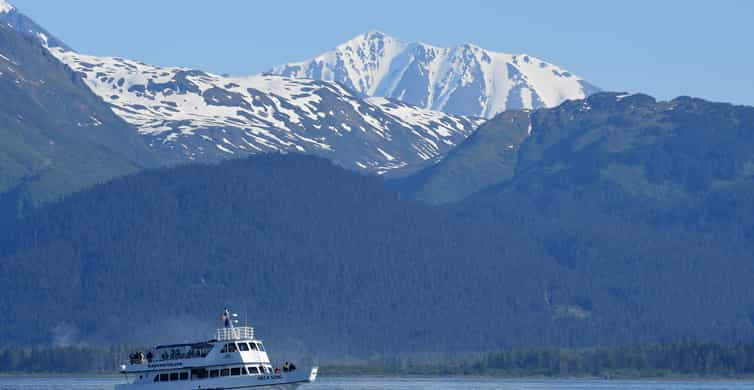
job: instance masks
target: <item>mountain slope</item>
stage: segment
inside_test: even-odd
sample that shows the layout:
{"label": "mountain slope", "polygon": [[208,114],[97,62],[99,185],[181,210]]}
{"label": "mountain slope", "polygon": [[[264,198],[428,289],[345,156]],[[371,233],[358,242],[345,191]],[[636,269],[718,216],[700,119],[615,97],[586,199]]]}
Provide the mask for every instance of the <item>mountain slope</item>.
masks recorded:
{"label": "mountain slope", "polygon": [[[483,350],[503,345],[587,343],[594,339],[613,343],[612,321],[633,325],[632,318],[603,291],[589,290],[590,283],[541,253],[534,240],[509,223],[486,225],[488,218],[467,218],[452,211],[401,200],[398,194],[386,190],[379,179],[347,171],[325,160],[306,156],[261,155],[207,166],[193,165],[150,171],[114,180],[35,213],[0,237],[0,283],[6,291],[0,299],[0,310],[8,320],[0,330],[0,340],[16,343],[45,343],[53,339],[56,329],[67,329],[71,340],[92,343],[187,341],[211,330],[217,306],[231,305],[242,313],[246,307],[254,324],[268,341],[296,346],[306,345],[320,356],[366,356],[386,352]],[[591,303],[587,320],[563,311],[588,299]]]}
{"label": "mountain slope", "polygon": [[532,111],[514,111],[502,113],[484,123],[466,140],[448,153],[439,163],[429,167],[414,175],[395,181],[395,185],[412,194],[414,198],[432,204],[446,203],[459,201],[487,187],[507,181],[515,175],[520,145],[529,137],[531,130],[530,116]]}
{"label": "mountain slope", "polygon": [[3,102],[0,108],[0,192],[7,196],[0,196],[0,203],[10,203],[11,209],[24,204],[35,205],[118,175],[134,172],[145,167],[154,166],[156,161],[142,140],[86,87],[79,77],[49,53],[34,36],[19,33],[4,25],[0,25],[0,98]]}
{"label": "mountain slope", "polygon": [[270,73],[293,77],[336,81],[355,91],[367,96],[382,96],[403,101],[421,107],[461,115],[490,118],[504,110],[527,108],[553,107],[568,99],[579,99],[599,90],[586,81],[561,68],[526,54],[511,54],[491,52],[470,44],[447,48],[440,48],[417,42],[406,43],[379,32],[370,32],[358,36],[328,52],[307,61],[277,66]]}
{"label": "mountain slope", "polygon": [[407,174],[433,162],[469,135],[480,121],[422,109],[386,99],[361,99],[338,84],[311,80],[299,80],[276,76],[224,77],[200,71],[180,68],[160,68],[125,59],[84,55],[58,48],[50,48],[52,53],[82,76],[88,86],[113,108],[114,112],[133,125],[163,159],[175,162],[188,161],[211,161],[264,152],[296,152],[313,154],[328,158],[347,168],[374,173]]}
{"label": "mountain slope", "polygon": [[[488,121],[470,138],[451,152],[442,162],[406,180],[406,188],[419,198],[434,203],[457,201],[489,186],[523,179],[528,171],[551,172],[558,178],[568,172],[578,176],[608,179],[632,192],[654,197],[689,198],[691,189],[708,191],[713,184],[723,184],[734,178],[745,181],[749,158],[744,151],[749,143],[748,123],[752,109],[682,97],[666,102],[657,102],[649,96],[640,94],[599,93],[582,100],[570,101],[551,109],[506,112]],[[719,158],[723,151],[736,152],[727,154],[727,159]],[[667,181],[663,177],[672,173],[673,181]],[[675,167],[683,164],[694,164],[684,168]]]}
{"label": "mountain slope", "polygon": [[19,11],[11,4],[4,0],[0,0],[0,24],[15,30],[18,32],[29,35],[36,38],[42,44],[52,47],[59,47],[67,50],[71,50],[68,46],[36,23],[31,19]]}
{"label": "mountain slope", "polygon": [[[280,353],[310,347],[318,356],[369,356],[396,352],[479,351],[514,346],[551,345],[560,346],[622,344],[684,340],[749,341],[754,333],[751,252],[754,248],[754,184],[750,179],[719,187],[687,204],[637,196],[610,180],[534,163],[507,185],[496,187],[448,207],[430,207],[406,200],[384,188],[380,180],[345,170],[311,156],[267,155],[206,166],[191,165],[130,175],[72,196],[62,202],[38,211],[10,229],[0,229],[0,310],[7,318],[0,330],[0,341],[15,343],[46,343],[63,334],[73,343],[185,342],[212,330],[216,307],[230,305],[249,314],[265,339],[277,341]],[[562,154],[551,143],[542,162],[560,153],[561,165],[589,167],[589,154],[601,159],[599,149],[583,148],[581,159]],[[704,139],[685,131],[688,150]],[[708,114],[728,116],[724,109],[687,119],[695,122]],[[683,178],[675,172],[669,179]]]}
{"label": "mountain slope", "polygon": [[520,145],[514,177],[472,196],[464,202],[473,217],[495,215],[516,220],[521,230],[537,237],[544,249],[562,265],[589,278],[594,285],[609,288],[612,296],[628,307],[640,308],[642,317],[668,318],[668,322],[651,329],[653,333],[669,332],[690,339],[710,339],[715,333],[740,334],[735,328],[752,326],[754,297],[746,286],[752,278],[751,255],[754,245],[754,108],[685,97],[659,102],[647,95],[600,93],[581,101],[571,101],[553,109],[539,110],[532,114],[532,135]]}

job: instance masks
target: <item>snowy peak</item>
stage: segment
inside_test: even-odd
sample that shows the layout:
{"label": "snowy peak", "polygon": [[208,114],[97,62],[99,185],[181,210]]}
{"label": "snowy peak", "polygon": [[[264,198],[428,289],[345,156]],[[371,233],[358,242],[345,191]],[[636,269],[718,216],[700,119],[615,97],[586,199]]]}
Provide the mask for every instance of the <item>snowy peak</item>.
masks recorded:
{"label": "snowy peak", "polygon": [[15,7],[11,5],[11,4],[4,0],[0,0],[0,13],[8,13],[15,10]]}
{"label": "snowy peak", "polygon": [[[272,70],[275,74],[306,77],[306,74],[312,73],[317,75],[311,78],[329,81],[339,81],[354,91],[369,96],[375,96],[381,80],[385,79],[387,73],[394,58],[406,49],[406,44],[379,31],[371,31],[357,36],[338,46],[332,51],[323,54],[308,62],[294,63]],[[337,70],[333,74],[333,68],[328,64],[337,64]]]}
{"label": "snowy peak", "polygon": [[116,114],[132,125],[164,159],[172,162],[195,161],[213,161],[252,154],[271,152],[294,152],[318,155],[329,159],[347,168],[376,174],[403,175],[411,173],[435,162],[472,133],[481,121],[424,109],[388,99],[365,99],[337,83],[269,75],[242,77],[226,77],[191,69],[172,67],[157,67],[126,59],[85,55],[57,48],[50,48],[50,52],[80,75],[86,84],[109,105]]}
{"label": "snowy peak", "polygon": [[454,114],[489,118],[504,110],[526,108],[553,107],[569,99],[580,99],[599,90],[586,81],[561,68],[532,56],[524,54],[511,54],[488,51],[471,43],[467,43],[448,48],[442,48],[418,42],[404,42],[378,31],[372,31],[358,36],[311,60],[276,67],[271,72],[279,75],[339,82],[358,93],[368,96],[388,97],[429,109],[439,110]]}

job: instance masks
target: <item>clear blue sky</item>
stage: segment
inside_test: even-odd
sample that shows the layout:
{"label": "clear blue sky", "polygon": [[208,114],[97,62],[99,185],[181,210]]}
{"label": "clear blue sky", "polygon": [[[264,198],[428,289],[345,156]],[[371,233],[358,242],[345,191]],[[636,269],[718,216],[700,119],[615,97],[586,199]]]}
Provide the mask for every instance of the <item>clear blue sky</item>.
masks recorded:
{"label": "clear blue sky", "polygon": [[9,0],[18,8],[72,47],[83,53],[122,56],[153,64],[189,66],[218,73],[249,74],[260,72],[282,63],[309,58],[365,31],[379,30],[406,41],[417,40],[441,46],[470,42],[491,50],[515,53],[523,52],[540,57],[565,68],[608,90],[648,93],[662,99],[688,95],[754,106],[754,1],[541,1],[526,0],[510,1],[487,0],[435,1],[394,0],[354,1],[126,0],[120,1],[82,0]]}

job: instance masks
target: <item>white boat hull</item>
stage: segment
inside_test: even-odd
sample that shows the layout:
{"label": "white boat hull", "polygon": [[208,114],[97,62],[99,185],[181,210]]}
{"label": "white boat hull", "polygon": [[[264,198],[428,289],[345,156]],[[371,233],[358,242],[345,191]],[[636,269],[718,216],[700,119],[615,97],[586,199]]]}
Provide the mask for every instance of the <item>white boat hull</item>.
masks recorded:
{"label": "white boat hull", "polygon": [[302,370],[289,373],[274,374],[266,375],[248,375],[211,378],[190,381],[190,380],[166,382],[157,382],[153,383],[147,382],[121,384],[115,386],[115,390],[234,390],[254,389],[265,390],[293,390],[304,384],[312,382],[316,379],[318,368],[314,367],[309,371]]}

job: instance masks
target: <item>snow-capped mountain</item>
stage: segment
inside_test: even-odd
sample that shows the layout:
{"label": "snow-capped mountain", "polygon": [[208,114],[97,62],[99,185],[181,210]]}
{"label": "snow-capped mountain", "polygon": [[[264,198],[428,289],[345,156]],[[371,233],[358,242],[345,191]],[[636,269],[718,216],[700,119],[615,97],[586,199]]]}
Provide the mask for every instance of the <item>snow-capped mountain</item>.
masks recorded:
{"label": "snow-capped mountain", "polygon": [[307,61],[283,65],[272,69],[270,73],[292,77],[336,81],[363,95],[387,97],[425,108],[454,114],[490,118],[503,110],[527,108],[553,107],[569,99],[580,99],[600,90],[581,78],[555,65],[525,54],[509,54],[489,51],[470,44],[461,45],[450,48],[441,48],[417,42],[404,42],[380,32],[370,32],[356,37],[330,51]]}
{"label": "snow-capped mountain", "polygon": [[7,26],[19,32],[37,37],[44,45],[52,47],[59,47],[70,50],[70,48],[32,20],[19,11],[11,4],[5,0],[0,0],[0,24]]}
{"label": "snow-capped mountain", "polygon": [[241,77],[226,77],[186,68],[158,67],[127,59],[84,55],[58,47],[49,47],[51,53],[81,75],[86,84],[109,105],[115,113],[137,128],[140,134],[149,138],[150,145],[173,162],[192,160],[206,161],[272,151],[286,152],[291,151],[320,155],[348,168],[375,173],[407,174],[435,161],[468,136],[481,121],[423,109],[400,102],[382,98],[363,99],[337,83],[313,80],[296,79],[273,75]]}

